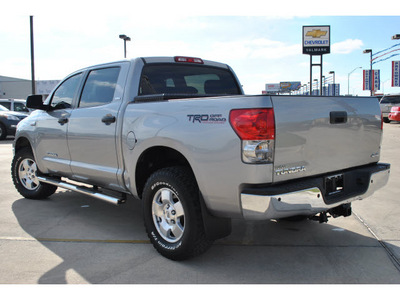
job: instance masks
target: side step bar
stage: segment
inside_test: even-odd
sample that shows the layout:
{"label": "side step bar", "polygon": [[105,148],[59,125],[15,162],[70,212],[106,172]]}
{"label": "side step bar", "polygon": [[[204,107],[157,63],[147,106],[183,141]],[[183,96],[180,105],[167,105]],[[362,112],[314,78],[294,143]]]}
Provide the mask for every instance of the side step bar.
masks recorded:
{"label": "side step bar", "polygon": [[94,188],[92,189],[84,186],[80,186],[65,182],[65,181],[55,179],[41,176],[37,176],[38,180],[41,182],[57,186],[66,189],[80,193],[111,203],[115,205],[119,205],[120,204],[125,203],[126,200],[125,195],[121,195],[123,196],[119,198],[118,197],[110,196],[103,193]]}

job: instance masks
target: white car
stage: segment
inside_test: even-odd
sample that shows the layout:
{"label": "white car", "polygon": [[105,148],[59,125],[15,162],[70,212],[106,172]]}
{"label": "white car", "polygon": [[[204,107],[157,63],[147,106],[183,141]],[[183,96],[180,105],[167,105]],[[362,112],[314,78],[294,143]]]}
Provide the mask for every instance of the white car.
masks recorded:
{"label": "white car", "polygon": [[17,99],[0,99],[0,105],[2,105],[6,108],[11,111],[15,111],[17,112],[29,114],[31,110],[30,109],[26,107],[26,102],[25,100]]}

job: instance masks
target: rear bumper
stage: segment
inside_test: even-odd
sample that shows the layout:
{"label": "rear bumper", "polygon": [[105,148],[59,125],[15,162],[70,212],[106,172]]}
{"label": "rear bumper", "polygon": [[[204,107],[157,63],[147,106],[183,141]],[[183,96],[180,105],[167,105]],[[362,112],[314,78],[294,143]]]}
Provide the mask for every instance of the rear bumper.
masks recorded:
{"label": "rear bumper", "polygon": [[[310,216],[330,209],[337,206],[357,200],[361,200],[371,195],[377,190],[385,186],[388,181],[390,170],[390,165],[381,163],[370,166],[361,167],[322,176],[298,180],[274,186],[244,186],[241,193],[241,201],[243,217],[249,220],[262,220],[288,217],[299,215],[305,215]],[[329,194],[325,186],[326,178],[340,173],[343,177],[344,184],[343,189],[336,193]]]}

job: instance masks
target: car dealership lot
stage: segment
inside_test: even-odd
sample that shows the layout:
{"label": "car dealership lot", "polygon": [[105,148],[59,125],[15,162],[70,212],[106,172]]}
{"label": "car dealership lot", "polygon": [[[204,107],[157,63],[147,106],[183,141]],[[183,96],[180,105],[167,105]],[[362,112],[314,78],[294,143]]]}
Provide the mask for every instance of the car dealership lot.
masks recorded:
{"label": "car dealership lot", "polygon": [[391,163],[391,175],[388,185],[369,198],[353,204],[353,215],[345,218],[330,219],[327,225],[312,221],[293,222],[283,221],[248,222],[240,220],[233,221],[233,233],[228,237],[216,242],[208,252],[203,255],[184,262],[173,262],[159,255],[148,241],[143,225],[140,203],[130,198],[127,204],[117,207],[83,195],[61,189],[47,200],[26,200],[18,194],[11,181],[10,168],[12,157],[12,138],[0,142],[0,186],[1,190],[0,213],[0,283],[193,283],[392,283],[400,283],[400,207],[398,203],[400,192],[400,163],[398,157],[400,146],[400,123],[384,124],[383,149],[380,161]]}

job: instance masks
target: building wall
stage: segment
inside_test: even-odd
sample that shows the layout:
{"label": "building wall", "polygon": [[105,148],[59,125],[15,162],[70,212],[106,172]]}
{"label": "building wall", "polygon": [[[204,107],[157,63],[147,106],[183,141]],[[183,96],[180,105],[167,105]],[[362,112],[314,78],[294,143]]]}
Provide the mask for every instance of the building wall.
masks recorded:
{"label": "building wall", "polygon": [[[25,99],[32,94],[32,90],[31,81],[22,79],[3,76],[0,76],[0,99]],[[37,80],[36,83],[36,94],[48,95],[54,87],[58,84],[59,80]]]}
{"label": "building wall", "polygon": [[0,76],[0,99],[10,99],[8,98],[17,99],[26,99],[28,95],[32,94],[32,92],[31,81],[22,79],[3,76]]}

